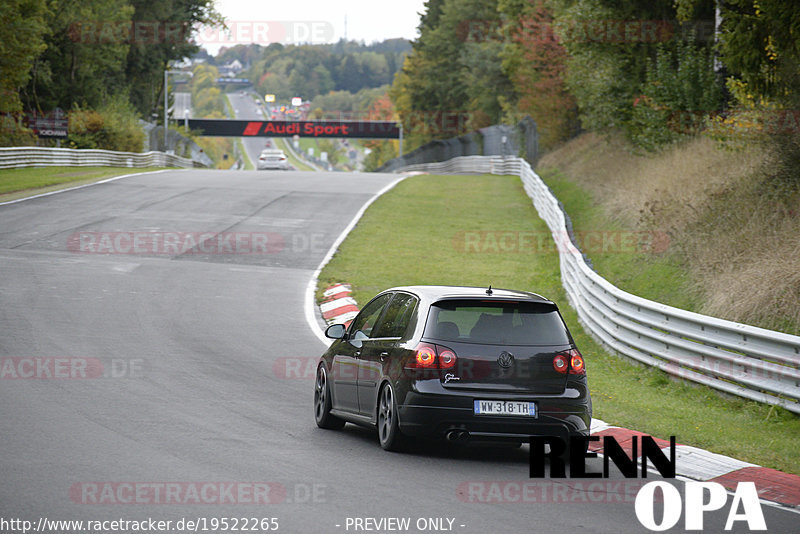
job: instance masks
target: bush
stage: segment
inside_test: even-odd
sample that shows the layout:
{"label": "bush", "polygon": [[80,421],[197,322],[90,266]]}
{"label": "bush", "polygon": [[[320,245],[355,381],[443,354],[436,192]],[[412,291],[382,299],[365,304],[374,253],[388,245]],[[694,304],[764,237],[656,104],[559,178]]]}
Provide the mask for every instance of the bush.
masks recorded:
{"label": "bush", "polygon": [[120,97],[112,100],[98,110],[82,109],[76,105],[69,114],[69,132],[66,143],[69,148],[90,149],[101,149],[118,151],[141,152],[143,147],[144,133],[139,124],[137,115],[127,98]]}
{"label": "bush", "polygon": [[382,140],[364,140],[363,145],[369,149],[370,153],[364,158],[363,163],[364,172],[374,172],[384,164],[398,155],[398,151],[394,141]]}
{"label": "bush", "polygon": [[137,114],[127,98],[117,98],[104,106],[98,111],[104,120],[104,126],[99,133],[98,145],[102,148],[119,151],[142,152],[144,143],[144,132],[140,125]]}
{"label": "bush", "polygon": [[710,49],[695,44],[692,39],[680,43],[672,50],[663,45],[659,46],[655,59],[649,62],[643,93],[633,101],[634,109],[630,120],[625,126],[630,139],[635,145],[648,151],[654,151],[669,143],[680,141],[696,134],[703,129],[708,116],[720,109],[722,94],[713,66],[713,60]]}
{"label": "bush", "polygon": [[101,148],[98,144],[99,131],[103,128],[104,122],[103,118],[97,111],[91,110],[86,110],[75,107],[69,114],[69,130],[67,140],[67,147],[79,149],[92,149]]}
{"label": "bush", "polygon": [[31,146],[36,145],[37,139],[32,130],[29,129],[22,123],[21,118],[10,114],[0,114],[0,146]]}

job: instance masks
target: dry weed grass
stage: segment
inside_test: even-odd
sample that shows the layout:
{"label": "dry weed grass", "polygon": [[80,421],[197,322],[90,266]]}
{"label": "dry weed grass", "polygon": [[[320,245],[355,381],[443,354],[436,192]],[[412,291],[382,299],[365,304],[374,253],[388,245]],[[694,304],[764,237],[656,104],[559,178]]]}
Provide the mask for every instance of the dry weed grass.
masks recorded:
{"label": "dry weed grass", "polygon": [[693,274],[705,297],[701,312],[737,321],[795,333],[800,333],[800,208],[800,195],[797,191],[787,190],[763,173],[770,169],[765,168],[755,173],[750,181],[726,190],[710,201],[702,212],[702,218],[678,236],[687,257]]}
{"label": "dry weed grass", "polygon": [[578,184],[587,188],[614,218],[630,225],[638,225],[643,216],[649,226],[667,231],[678,230],[697,220],[699,209],[709,198],[750,176],[765,163],[766,157],[760,151],[732,152],[718,149],[713,141],[706,138],[698,138],[680,147],[652,156],[637,155],[620,135],[587,133],[543,157],[539,164],[542,168],[557,167]]}
{"label": "dry weed grass", "polygon": [[800,194],[797,187],[786,187],[775,176],[780,163],[777,157],[756,143],[741,152],[722,149],[711,139],[700,137],[657,154],[646,156],[635,154],[621,136],[586,133],[543,157],[539,164],[540,169],[554,167],[591,193],[610,218],[632,229],[666,231],[687,265],[688,274],[702,296],[699,312],[737,321],[800,334]]}

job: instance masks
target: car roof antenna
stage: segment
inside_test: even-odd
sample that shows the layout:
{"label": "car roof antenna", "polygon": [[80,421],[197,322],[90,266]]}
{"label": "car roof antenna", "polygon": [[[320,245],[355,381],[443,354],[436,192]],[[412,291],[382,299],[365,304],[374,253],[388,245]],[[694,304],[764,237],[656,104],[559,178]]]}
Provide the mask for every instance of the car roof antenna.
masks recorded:
{"label": "car roof antenna", "polygon": [[491,285],[491,283],[486,291],[486,294],[489,296],[491,296],[493,293]]}

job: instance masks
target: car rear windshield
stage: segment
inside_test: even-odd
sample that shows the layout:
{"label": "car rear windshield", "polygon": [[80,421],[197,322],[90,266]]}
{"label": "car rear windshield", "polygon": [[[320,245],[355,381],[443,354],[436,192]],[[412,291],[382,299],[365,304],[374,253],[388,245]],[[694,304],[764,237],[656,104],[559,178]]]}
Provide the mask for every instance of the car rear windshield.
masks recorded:
{"label": "car rear windshield", "polygon": [[565,324],[557,310],[552,304],[528,302],[504,301],[448,300],[435,303],[430,309],[426,326],[425,335],[430,338],[445,341],[481,344],[526,345],[565,345],[570,343],[570,337]]}

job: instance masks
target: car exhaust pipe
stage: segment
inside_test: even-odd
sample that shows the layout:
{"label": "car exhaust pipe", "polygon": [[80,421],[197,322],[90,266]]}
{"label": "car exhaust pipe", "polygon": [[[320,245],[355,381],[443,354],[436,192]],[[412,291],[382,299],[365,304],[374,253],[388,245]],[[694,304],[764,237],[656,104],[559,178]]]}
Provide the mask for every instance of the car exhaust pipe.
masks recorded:
{"label": "car exhaust pipe", "polygon": [[451,442],[463,441],[467,441],[469,438],[469,432],[465,430],[458,429],[454,429],[446,432],[446,439]]}

